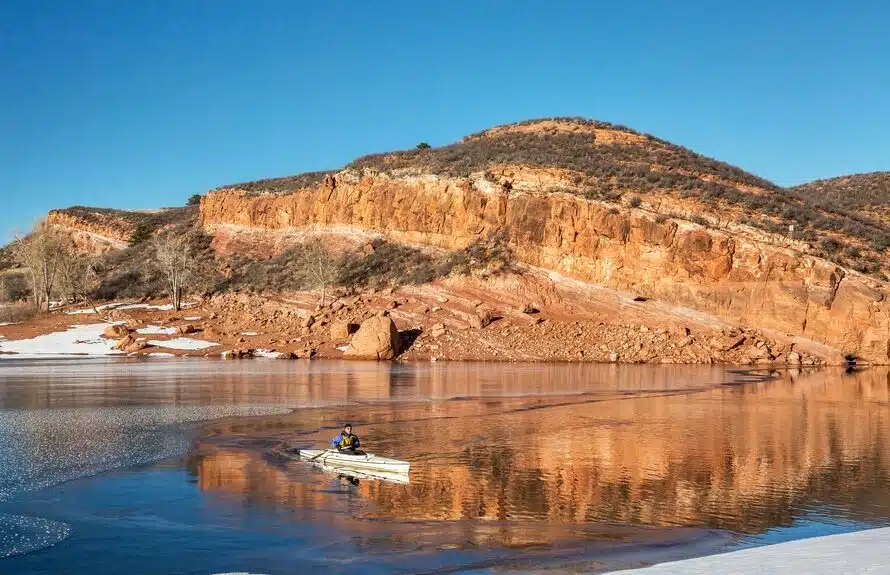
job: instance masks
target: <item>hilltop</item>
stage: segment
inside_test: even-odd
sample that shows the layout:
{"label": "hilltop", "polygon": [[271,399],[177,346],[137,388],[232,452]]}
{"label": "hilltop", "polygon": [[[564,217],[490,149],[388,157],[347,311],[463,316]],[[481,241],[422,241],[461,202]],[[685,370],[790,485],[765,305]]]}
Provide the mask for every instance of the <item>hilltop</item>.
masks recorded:
{"label": "hilltop", "polygon": [[[890,229],[882,214],[887,174],[864,174],[785,189],[744,170],[627,127],[578,118],[553,118],[493,127],[443,147],[427,147],[362,156],[341,169],[221,186],[202,195],[200,205],[137,213],[79,207],[51,211],[47,221],[71,234],[82,250],[99,255],[103,279],[95,295],[103,299],[162,296],[164,283],[152,267],[149,237],[170,229],[187,238],[203,264],[191,291],[208,299],[231,295],[271,298],[269,324],[283,301],[312,301],[296,294],[311,290],[308,241],[320,236],[332,251],[332,279],[342,294],[371,294],[350,300],[348,319],[339,312],[322,321],[357,321],[365,314],[386,310],[421,336],[404,357],[423,357],[434,348],[451,357],[486,359],[515,356],[582,360],[794,362],[804,355],[834,362],[845,356],[885,363],[888,359],[887,258]],[[455,331],[477,323],[477,314],[509,319],[453,340],[450,352],[438,343],[421,354],[427,333],[440,323]],[[682,325],[682,348],[671,338],[640,338],[640,325],[664,334]],[[543,319],[585,336],[563,341],[557,329],[534,328]],[[298,329],[326,354],[337,355],[312,327]],[[430,303],[433,292],[460,305]],[[237,345],[237,327],[230,324],[228,345]],[[540,310],[540,317],[514,312],[523,309]]]}

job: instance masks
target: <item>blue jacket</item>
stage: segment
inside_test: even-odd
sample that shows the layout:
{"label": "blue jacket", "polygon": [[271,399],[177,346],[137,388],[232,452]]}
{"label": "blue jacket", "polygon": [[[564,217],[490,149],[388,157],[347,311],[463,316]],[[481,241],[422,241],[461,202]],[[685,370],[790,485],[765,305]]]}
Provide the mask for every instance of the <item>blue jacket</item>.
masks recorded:
{"label": "blue jacket", "polygon": [[[338,449],[343,441],[346,438],[343,432],[341,432],[331,440],[331,449]],[[355,449],[359,449],[360,443],[359,438],[355,434],[351,434],[352,440],[351,447]]]}

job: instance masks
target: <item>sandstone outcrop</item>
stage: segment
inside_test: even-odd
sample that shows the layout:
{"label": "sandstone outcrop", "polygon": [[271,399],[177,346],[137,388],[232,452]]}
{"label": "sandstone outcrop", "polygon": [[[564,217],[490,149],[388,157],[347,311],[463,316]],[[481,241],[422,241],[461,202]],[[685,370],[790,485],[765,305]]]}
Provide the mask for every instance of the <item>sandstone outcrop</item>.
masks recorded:
{"label": "sandstone outcrop", "polygon": [[397,356],[399,352],[399,334],[394,322],[387,316],[375,316],[364,321],[353,337],[349,348],[344,353],[344,357],[356,359],[389,360]]}
{"label": "sandstone outcrop", "polygon": [[506,232],[519,261],[579,280],[632,291],[648,299],[657,299],[736,323],[803,337],[859,359],[887,363],[890,338],[890,305],[885,284],[809,254],[806,246],[736,224],[709,227],[673,216],[586,199],[576,194],[551,191],[542,194],[535,170],[504,170],[494,180],[417,175],[396,176],[368,171],[348,170],[327,178],[319,187],[288,194],[252,195],[236,189],[215,190],[202,198],[201,215],[203,226],[220,242],[229,234],[248,233],[271,236],[303,229],[350,230],[387,236],[395,240],[443,248],[461,248],[487,233]]}
{"label": "sandstone outcrop", "polygon": [[46,222],[64,232],[70,237],[77,249],[83,252],[98,255],[125,248],[134,227],[131,223],[121,218],[116,218],[108,216],[87,218],[62,210],[52,210],[47,215]]}

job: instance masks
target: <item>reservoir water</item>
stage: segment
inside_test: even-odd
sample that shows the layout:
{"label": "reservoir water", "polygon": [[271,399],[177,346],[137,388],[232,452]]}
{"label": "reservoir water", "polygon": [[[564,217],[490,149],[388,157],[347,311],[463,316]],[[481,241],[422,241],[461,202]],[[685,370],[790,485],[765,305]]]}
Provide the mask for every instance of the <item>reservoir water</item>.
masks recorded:
{"label": "reservoir water", "polygon": [[[0,361],[0,573],[344,573],[437,573],[553,570],[596,572],[786,540],[890,524],[890,373],[886,370],[750,371],[722,367],[448,363],[396,364],[297,361],[103,360],[4,361]],[[367,451],[412,462],[408,484],[336,474],[294,459],[293,449],[324,446],[346,420],[353,424]]]}

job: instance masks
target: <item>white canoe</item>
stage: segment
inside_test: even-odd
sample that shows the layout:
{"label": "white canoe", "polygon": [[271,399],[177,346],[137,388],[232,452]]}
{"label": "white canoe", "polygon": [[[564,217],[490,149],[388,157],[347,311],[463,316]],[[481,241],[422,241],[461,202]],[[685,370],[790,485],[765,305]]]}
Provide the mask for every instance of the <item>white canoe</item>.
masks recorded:
{"label": "white canoe", "polygon": [[370,472],[382,472],[394,474],[408,474],[411,463],[404,461],[381,457],[372,454],[354,455],[332,450],[308,450],[299,450],[298,455],[301,459],[331,467]]}

